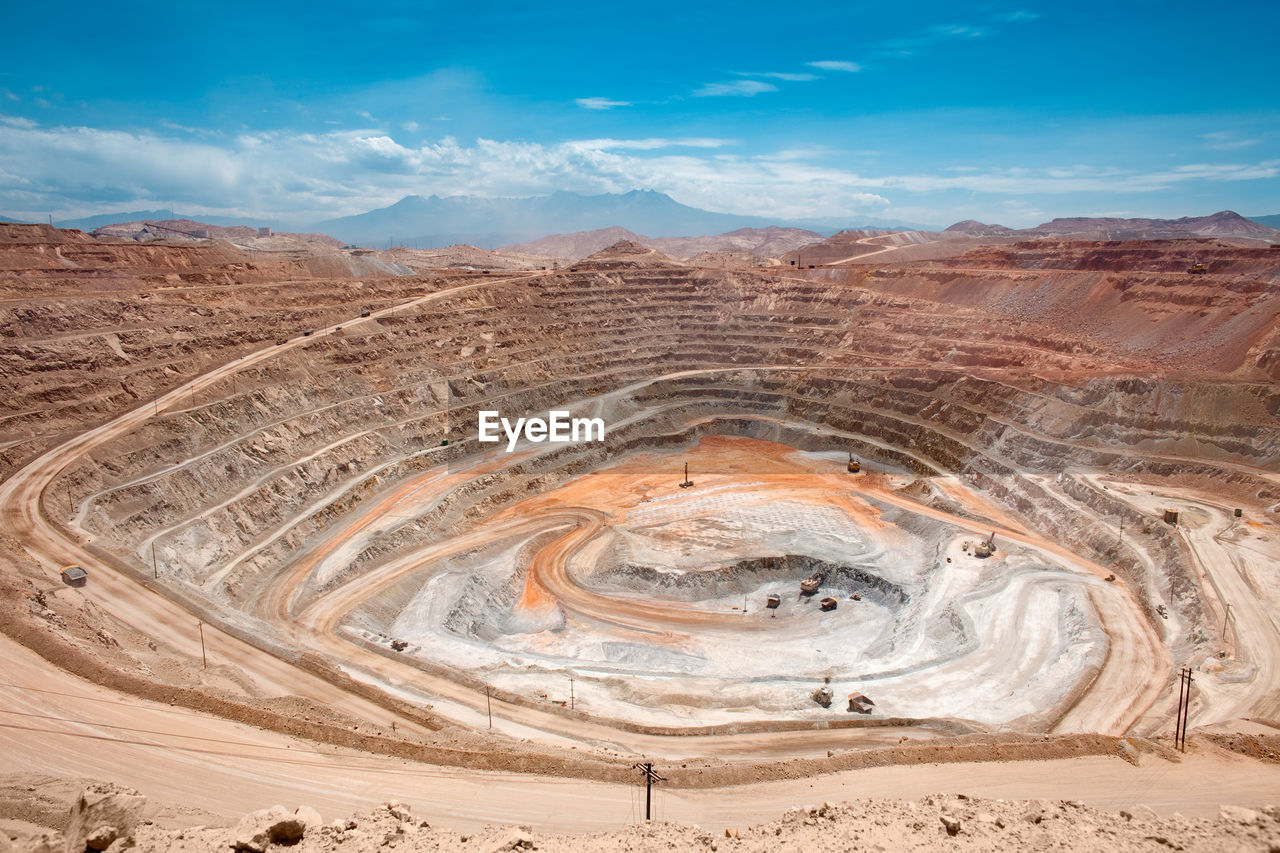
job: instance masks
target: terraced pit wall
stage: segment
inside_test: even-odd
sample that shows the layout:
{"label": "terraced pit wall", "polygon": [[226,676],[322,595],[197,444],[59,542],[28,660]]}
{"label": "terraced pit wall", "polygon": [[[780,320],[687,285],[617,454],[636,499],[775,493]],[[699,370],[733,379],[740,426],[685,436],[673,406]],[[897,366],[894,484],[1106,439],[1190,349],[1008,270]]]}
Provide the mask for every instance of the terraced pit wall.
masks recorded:
{"label": "terraced pit wall", "polygon": [[[482,407],[523,414],[598,405],[611,428],[605,445],[549,449],[463,483],[354,558],[344,579],[381,560],[451,535],[502,508],[634,450],[683,447],[709,433],[766,437],[806,450],[847,450],[922,474],[951,473],[997,499],[1032,528],[1115,569],[1137,592],[1152,619],[1167,576],[1191,626],[1200,622],[1186,559],[1169,531],[1080,481],[1076,471],[1108,471],[1201,482],[1258,503],[1280,500],[1275,484],[1245,469],[1274,467],[1280,453],[1279,394],[1265,379],[1158,375],[1153,356],[1101,335],[1085,340],[1030,319],[1012,323],[982,307],[937,308],[921,300],[828,281],[666,268],[498,280],[394,315],[350,323],[341,332],[281,353],[214,398],[162,412],[133,434],[75,465],[45,494],[45,512],[57,519],[74,503],[86,527],[148,576],[147,548],[154,539],[167,570],[218,605],[238,607],[307,548],[314,534],[405,478],[446,462],[463,462],[481,447],[467,438]],[[1127,542],[1117,549],[1112,526],[1125,518]]]}

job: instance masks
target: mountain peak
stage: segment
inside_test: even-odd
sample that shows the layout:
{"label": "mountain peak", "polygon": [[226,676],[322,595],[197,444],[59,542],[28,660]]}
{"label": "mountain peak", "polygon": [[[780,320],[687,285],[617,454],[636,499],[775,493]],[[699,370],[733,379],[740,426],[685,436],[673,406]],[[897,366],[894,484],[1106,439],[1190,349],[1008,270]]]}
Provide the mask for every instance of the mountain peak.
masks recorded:
{"label": "mountain peak", "polygon": [[944,232],[962,233],[974,236],[988,236],[1010,233],[1014,230],[998,224],[987,224],[974,220],[964,220],[947,227]]}
{"label": "mountain peak", "polygon": [[622,239],[591,255],[580,262],[580,266],[599,269],[611,269],[662,266],[669,266],[675,264],[670,258],[657,250],[628,239]]}

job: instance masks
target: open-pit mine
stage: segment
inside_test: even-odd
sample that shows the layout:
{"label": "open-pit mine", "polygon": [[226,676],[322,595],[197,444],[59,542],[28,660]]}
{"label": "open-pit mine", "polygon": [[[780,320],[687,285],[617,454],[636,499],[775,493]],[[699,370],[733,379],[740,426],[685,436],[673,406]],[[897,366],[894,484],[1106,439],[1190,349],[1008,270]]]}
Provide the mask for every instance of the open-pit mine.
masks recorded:
{"label": "open-pit mine", "polygon": [[[569,265],[449,270],[413,253],[115,242],[40,226],[0,225],[2,602],[7,646],[38,662],[0,687],[7,709],[99,721],[33,689],[74,693],[71,677],[127,703],[179,710],[324,747],[440,765],[633,783],[635,761],[656,762],[671,789],[831,773],[876,750],[905,762],[1083,755],[1171,755],[1184,667],[1194,673],[1187,724],[1194,735],[1280,732],[1280,252],[1217,241],[1075,242],[1046,239],[972,246],[932,260],[896,260],[895,247],[821,267],[698,267],[625,243]],[[75,738],[4,728],[5,767],[77,772]],[[478,440],[483,412],[515,419],[567,417],[604,426],[576,441]]]}

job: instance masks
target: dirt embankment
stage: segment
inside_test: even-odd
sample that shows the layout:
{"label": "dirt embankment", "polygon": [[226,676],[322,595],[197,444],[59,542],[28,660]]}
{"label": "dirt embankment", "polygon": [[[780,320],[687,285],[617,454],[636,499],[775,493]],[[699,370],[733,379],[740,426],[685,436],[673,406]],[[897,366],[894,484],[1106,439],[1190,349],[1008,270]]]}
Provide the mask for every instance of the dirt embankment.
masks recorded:
{"label": "dirt embankment", "polygon": [[[1280,252],[1190,240],[1117,243],[1035,241],[1006,246],[985,246],[947,260],[909,264],[887,263],[878,269],[856,268],[844,274],[846,283],[903,298],[932,300],[955,309],[973,309],[999,317],[996,327],[1046,324],[1085,345],[1095,345],[1144,360],[1161,373],[1233,376],[1246,379],[1280,379],[1280,290],[1275,283],[1280,271]],[[1205,265],[1207,274],[1188,272],[1197,261]]]}
{"label": "dirt embankment", "polygon": [[[1075,801],[977,799],[961,794],[935,794],[913,801],[873,799],[792,807],[781,819],[750,826],[699,826],[662,822],[636,823],[622,830],[582,835],[552,834],[521,826],[491,826],[468,833],[437,827],[415,816],[407,804],[392,802],[329,823],[307,805],[294,808],[277,805],[247,814],[229,825],[193,825],[195,816],[152,804],[132,789],[89,781],[69,796],[71,786],[32,776],[23,787],[53,804],[64,799],[63,820],[57,828],[34,822],[17,823],[3,834],[30,850],[103,849],[110,843],[142,853],[294,850],[303,853],[369,853],[376,850],[416,851],[580,851],[584,853],[653,850],[767,853],[782,849],[814,851],[882,850],[1031,851],[1204,851],[1208,853],[1273,850],[1280,844],[1280,810],[1270,806],[1257,810],[1224,805],[1216,818],[1159,817],[1148,808],[1116,812],[1098,811]],[[29,816],[53,822],[51,810]]]}

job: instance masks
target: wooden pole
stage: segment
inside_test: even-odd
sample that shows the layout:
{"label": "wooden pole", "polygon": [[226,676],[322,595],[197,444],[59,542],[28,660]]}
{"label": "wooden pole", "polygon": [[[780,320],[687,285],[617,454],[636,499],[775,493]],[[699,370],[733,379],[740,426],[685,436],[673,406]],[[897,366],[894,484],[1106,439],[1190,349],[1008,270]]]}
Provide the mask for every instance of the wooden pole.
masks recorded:
{"label": "wooden pole", "polygon": [[645,766],[646,778],[646,813],[645,818],[647,822],[651,819],[651,802],[652,780],[652,764],[647,762]]}
{"label": "wooden pole", "polygon": [[202,622],[198,622],[202,652],[202,668],[207,668],[207,660],[204,637],[203,636],[203,626]]}
{"label": "wooden pole", "polygon": [[654,772],[651,762],[633,764],[633,769],[639,770],[644,774],[646,782],[646,797],[645,820],[651,820],[652,789],[652,785],[656,782],[666,781],[665,778]]}
{"label": "wooden pole", "polygon": [[1184,673],[1181,669],[1179,672],[1179,695],[1175,721],[1175,747],[1177,747],[1181,733],[1182,711],[1185,687],[1185,682]]}
{"label": "wooden pole", "polygon": [[151,553],[153,565],[153,578],[158,580],[158,565],[156,555],[156,549],[155,540],[153,540],[151,548]]}
{"label": "wooden pole", "polygon": [[1191,698],[1191,689],[1192,681],[1190,667],[1184,671],[1186,682],[1186,696],[1184,706],[1181,730],[1181,751],[1185,753],[1185,744],[1188,731],[1189,715],[1189,709]]}

